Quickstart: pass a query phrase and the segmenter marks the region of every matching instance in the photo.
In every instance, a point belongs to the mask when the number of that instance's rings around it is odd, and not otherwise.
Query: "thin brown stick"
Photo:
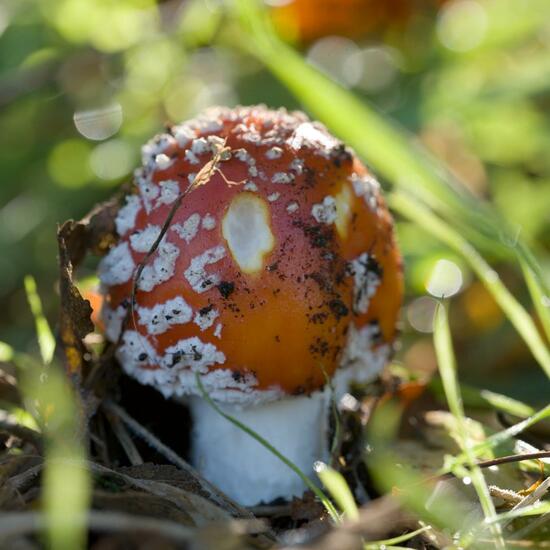
[[[236,503],[212,484],[205,479],[187,462],[171,449],[163,443],[153,434],[132,417],[121,407],[109,400],[105,400],[102,404],[103,408],[119,417],[134,434],[139,437],[170,462],[187,473],[211,496],[212,500],[230,509],[233,515],[247,518],[251,518],[252,514],[247,510]]]
[[[550,451],[539,451],[535,452],[515,454],[488,460],[480,461],[476,462],[475,466],[482,468],[487,468],[492,466],[496,466],[504,464],[524,461],[529,460],[545,459],[550,458]],[[451,479],[457,477],[451,471],[446,473],[437,475],[429,476],[417,482],[411,484],[409,487],[410,488],[416,485],[444,480],[447,479]]]
[[[538,452],[524,453],[516,454],[489,460],[481,461],[477,462],[477,466],[484,468],[501,465],[502,464],[517,462],[528,460],[545,459],[550,457],[550,451],[536,451]]]
[[[83,521],[88,525],[89,529],[110,532],[151,532],[176,540],[187,541],[193,538],[197,532],[197,529],[193,529],[171,521],[142,516],[134,516],[124,513],[112,511],[104,512],[90,509],[85,515],[71,515],[66,518],[67,523],[72,525]],[[0,538],[5,538],[28,534],[45,529],[48,525],[48,519],[44,513],[38,512],[16,512],[14,513],[4,513],[0,519]]]
[[[194,470],[187,462],[171,449],[160,441],[159,439],[136,420],[124,409],[110,400],[105,400],[101,405],[109,414],[113,415],[119,419],[137,436],[144,441],[153,449],[170,462],[179,468],[187,472],[195,474]]]
[[[127,430],[124,424],[119,417],[113,414],[107,413],[107,417],[115,435],[132,465],[134,466],[143,464],[144,462],[141,456]]]
[[[231,158],[231,148],[226,146],[227,139],[223,139],[223,143],[217,145],[212,157],[199,171],[193,180],[184,191],[179,194],[170,211],[165,221],[157,238],[137,267],[132,282],[129,315],[127,314],[123,322],[117,345],[118,348],[130,316],[133,327],[137,332],[137,324],[135,316],[135,306],[137,290],[141,276],[147,264],[160,245],[167,232],[176,213],[181,206],[183,200],[187,195],[200,186],[206,184],[216,172],[221,173],[218,164]],[[228,181],[222,173],[224,181]]]
[[[133,328],[137,330],[137,324],[135,316],[135,305],[137,289],[142,274],[148,262],[155,252],[166,234],[177,211],[180,207],[184,197],[190,192],[193,184],[190,184],[185,191],[179,194],[166,219],[157,238],[138,266],[133,278],[130,301],[130,309],[129,311],[132,322]],[[128,315],[126,315],[119,337],[119,341],[117,343],[117,348],[120,343],[121,338],[124,333],[128,319]]]

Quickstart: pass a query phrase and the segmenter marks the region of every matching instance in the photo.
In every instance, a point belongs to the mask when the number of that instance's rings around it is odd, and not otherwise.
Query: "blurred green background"
[[[301,108],[296,99],[247,51],[247,39],[225,3],[213,0],[4,0],[0,5],[0,262],[0,338],[22,350],[34,350],[33,322],[27,307],[22,281],[27,272],[36,277],[48,317],[54,322],[57,313],[55,225],[68,218],[80,218],[98,202],[109,197],[140,162],[140,146],[167,123],[181,121],[208,106],[262,103],[275,107]],[[416,135],[419,142],[450,167],[477,197],[489,199],[525,240],[550,253],[550,2],[546,0],[388,0],[271,0],[264,3],[280,34],[312,63],[369,104]],[[398,232],[406,263],[407,301],[403,311],[403,338],[398,360],[420,374],[436,369],[430,331],[436,297],[455,295],[450,313],[463,380],[535,402],[546,400],[548,387],[520,339],[462,260],[410,222],[399,221]],[[510,288],[526,305],[530,304],[517,267],[495,265]],[[94,274],[92,263],[79,273],[83,278]]]

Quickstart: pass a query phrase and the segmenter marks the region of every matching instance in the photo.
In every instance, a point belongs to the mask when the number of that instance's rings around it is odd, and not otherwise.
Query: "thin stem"
[[[462,449],[466,456],[469,467],[469,473],[487,522],[493,521],[497,514],[481,469],[477,466],[466,424],[464,412],[456,371],[456,363],[452,345],[451,336],[445,307],[440,304],[437,309],[434,325],[434,343],[441,377],[449,408],[455,419]],[[496,547],[503,550],[505,546],[500,525],[493,522],[490,527],[495,540]]]

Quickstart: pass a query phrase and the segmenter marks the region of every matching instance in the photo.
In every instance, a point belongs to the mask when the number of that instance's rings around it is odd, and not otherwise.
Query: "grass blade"
[[[535,516],[550,513],[550,502],[542,502],[538,501],[540,502],[522,508],[516,509],[511,510],[497,515],[497,517],[487,523],[502,522],[509,521],[520,517],[524,517]]]
[[[37,292],[37,286],[35,280],[32,276],[27,275],[24,280],[25,289],[29,305],[34,318],[41,357],[44,364],[47,365],[52,361],[55,349],[55,339],[48,323],[43,313],[41,300]]]
[[[374,541],[370,541],[365,544],[364,548],[367,550],[374,550],[380,547],[386,547],[390,545],[394,545],[409,541],[418,535],[423,533],[432,529],[432,526],[424,526],[420,528],[406,534],[389,539]]]
[[[314,464],[314,469],[317,475],[332,497],[349,520],[355,521],[359,520],[359,512],[353,496],[349,487],[343,476],[339,472],[322,462],[319,461]]]
[[[25,279],[25,287],[30,307],[35,320],[42,365],[26,354],[13,353],[12,358],[21,373],[21,385],[25,401],[33,412],[44,436],[45,456],[42,489],[42,507],[46,518],[48,547],[54,550],[77,549],[86,547],[86,515],[90,501],[91,483],[86,454],[81,435],[81,418],[72,389],[62,369],[52,363],[55,349],[55,339],[44,315],[34,279],[28,275]]]
[[[500,411],[508,414],[524,418],[532,415],[536,412],[534,408],[527,404],[499,393],[494,392],[486,389],[480,389],[461,383],[460,388],[461,394],[466,407],[483,408]],[[444,399],[443,387],[440,378],[434,376],[429,383],[429,388],[436,398],[440,399]]]
[[[476,464],[475,456],[472,452],[472,444],[468,433],[456,371],[456,365],[445,307],[440,304],[437,309],[434,324],[434,341],[440,374],[450,411],[453,415],[457,424],[457,432],[460,439],[460,444],[467,459],[471,479],[478,496],[486,521],[494,521],[497,515],[496,511],[481,469]],[[501,549],[505,547],[501,529],[498,524],[492,523],[491,528],[495,541],[496,547]]]
[[[90,499],[91,487],[91,480],[87,464],[87,456],[81,437],[80,415],[77,408],[72,390],[64,373],[55,363],[51,365],[46,376],[39,376],[43,371],[43,366],[30,356],[22,353],[13,353],[13,361],[18,369],[23,397],[28,409],[33,411],[36,420],[44,436],[45,460],[42,482],[42,494],[41,505],[46,518],[46,536],[49,548],[53,550],[82,549],[86,546],[86,515]]]
[[[388,198],[389,203],[395,211],[418,224],[435,237],[464,257],[486,288],[491,294],[525,342],[533,355],[550,379],[550,353],[532,319],[522,306],[504,285],[497,274],[470,243],[463,238],[460,234],[413,198],[402,193],[394,192]]]
[[[545,295],[540,287],[537,283],[536,277],[528,265],[521,258],[519,259],[529,291],[531,295],[535,308],[548,342],[550,342],[550,297]]]

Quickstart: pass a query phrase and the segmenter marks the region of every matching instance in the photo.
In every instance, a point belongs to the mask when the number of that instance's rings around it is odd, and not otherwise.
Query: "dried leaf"
[[[232,519],[231,514],[204,497],[190,491],[174,485],[172,481],[168,483],[154,479],[148,479],[140,478],[134,475],[129,475],[120,471],[113,470],[97,464],[92,465],[93,470],[99,473],[107,474],[111,477],[119,478],[129,485],[142,490],[153,495],[155,495],[175,504],[178,508],[187,512],[193,521],[194,525],[199,526],[204,525],[208,522],[217,521],[222,521]],[[142,465],[135,468],[145,469],[146,465]],[[150,465],[154,470],[158,466]]]
[[[115,228],[115,218],[119,208],[119,199],[116,197],[111,200],[96,207],[81,222],[67,221],[58,229],[59,264],[60,270],[60,338],[63,350],[65,367],[69,374],[81,377],[88,366],[85,358],[86,348],[82,340],[95,329],[91,319],[92,309],[90,302],[84,299],[75,285],[73,278],[74,269],[82,262],[88,251],[98,255],[105,254],[108,249],[117,240]]]
[[[184,510],[165,499],[142,491],[128,490],[121,493],[114,493],[96,490],[93,494],[93,508],[103,510],[111,510],[128,513],[134,515],[140,515],[173,521],[181,525],[194,526],[194,523],[190,515]]]
[[[326,510],[321,502],[315,498],[315,496],[311,491],[307,491],[302,498],[295,497],[291,502],[290,514],[292,521],[312,521],[326,516]]]
[[[120,207],[120,199],[129,192],[129,186],[124,186],[119,194],[108,201],[100,204],[96,207],[84,218],[79,222],[84,226],[86,231],[85,250],[90,252],[95,255],[100,256],[104,255],[112,245],[116,243],[118,239],[115,222],[116,216]]]
[[[92,309],[89,301],[83,298],[73,282],[73,260],[81,255],[81,244],[85,234],[84,225],[77,223],[68,220],[58,231],[58,237],[60,272],[60,337],[64,358],[64,364],[67,371],[70,375],[82,376],[86,364],[85,355],[87,351],[83,342],[84,337],[95,329],[91,319]]]

